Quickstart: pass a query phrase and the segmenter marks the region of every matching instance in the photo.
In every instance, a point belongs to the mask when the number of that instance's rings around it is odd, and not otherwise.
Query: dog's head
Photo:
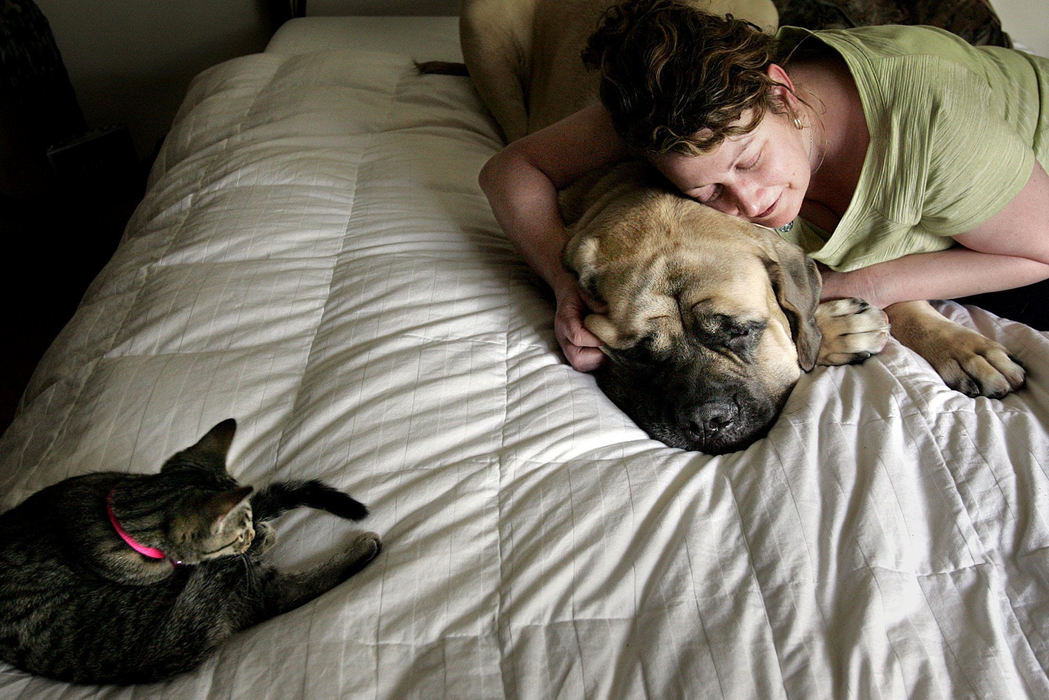
[[[815,364],[821,339],[814,317],[820,290],[820,277],[813,262],[773,232],[752,225],[665,190],[618,177],[607,186],[590,187],[583,202],[567,197],[561,202],[574,234],[565,249],[565,263],[577,276],[584,291],[608,306],[606,313],[587,316],[584,324],[603,341],[607,358],[596,378],[604,392],[651,436],[671,446],[717,454],[742,449],[766,433],[802,372]]]

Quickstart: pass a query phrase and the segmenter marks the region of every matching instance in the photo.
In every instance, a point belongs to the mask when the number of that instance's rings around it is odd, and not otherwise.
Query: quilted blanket
[[[221,419],[235,417],[240,425],[230,459],[232,473],[245,484],[316,476],[351,492],[373,510],[363,525],[384,535],[385,551],[367,570],[312,603],[237,635],[201,668],[154,687],[73,688],[0,666],[0,695],[7,697],[712,697],[1049,697],[1049,337],[1023,325],[950,302],[941,311],[1007,345],[1030,371],[1026,388],[1001,400],[971,399],[946,388],[928,364],[895,342],[863,365],[817,369],[802,378],[769,436],[742,452],[714,457],[671,449],[649,439],[605,398],[589,375],[574,372],[562,361],[552,334],[552,304],[497,226],[475,180],[482,164],[500,145],[496,127],[465,78],[416,74],[408,50],[360,48],[251,55],[209,69],[193,83],[154,169],[150,185],[117,251],[40,365],[14,422],[0,440],[0,507],[9,508],[34,491],[68,476],[99,469],[150,472]],[[351,525],[325,514],[301,510],[279,519],[275,560],[289,568],[315,562],[351,535]],[[454,31],[437,38],[454,47]]]

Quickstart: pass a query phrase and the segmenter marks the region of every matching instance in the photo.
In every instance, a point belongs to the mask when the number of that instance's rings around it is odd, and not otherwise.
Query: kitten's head
[[[173,455],[162,467],[161,474],[166,486],[171,488],[172,501],[168,510],[166,555],[185,564],[195,564],[208,559],[246,552],[255,537],[250,500],[252,487],[239,485],[227,472],[226,459],[236,428],[236,421],[229,419],[218,424],[194,445]]]

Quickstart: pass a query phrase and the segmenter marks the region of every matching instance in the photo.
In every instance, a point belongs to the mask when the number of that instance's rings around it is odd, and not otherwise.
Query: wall
[[[1010,34],[1014,41],[1022,44],[1029,50],[1040,55],[1049,57],[1049,2],[1045,0],[991,0],[992,5],[996,11],[1006,32]]]
[[[268,0],[35,0],[48,19],[89,125],[95,128],[115,124],[128,125],[140,159],[150,157],[168,129],[192,77],[205,68],[233,57],[261,51],[276,27],[268,8],[279,3]],[[307,0],[308,14],[387,14],[456,15],[460,0]]]
[[[167,130],[191,78],[202,69],[229,58],[263,50],[273,28],[265,0],[35,0],[50,23],[87,120],[93,128],[117,123],[129,125],[140,158],[149,157]],[[991,0],[1011,37],[1035,52],[1049,57],[1049,3],[1045,0]],[[307,14],[415,14],[456,15],[459,0],[307,0]]]
[[[229,58],[262,50],[273,31],[265,3],[260,0],[35,0],[49,22],[90,128],[122,123],[129,127],[139,158],[148,158],[166,133],[192,77],[205,68]]]

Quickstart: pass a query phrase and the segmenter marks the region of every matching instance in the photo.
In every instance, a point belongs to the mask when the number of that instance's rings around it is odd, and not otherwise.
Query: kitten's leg
[[[272,484],[252,495],[251,504],[256,522],[273,519],[290,509],[304,506],[329,512],[340,517],[352,520],[360,520],[368,515],[367,507],[347,494],[316,480],[297,482],[280,482]]]
[[[296,573],[284,573],[274,572],[273,576],[265,582],[264,592],[265,618],[272,617],[294,609],[308,602],[338,585],[361,570],[381,552],[381,540],[378,534],[370,532],[358,534],[347,549],[318,568],[308,571]]]

